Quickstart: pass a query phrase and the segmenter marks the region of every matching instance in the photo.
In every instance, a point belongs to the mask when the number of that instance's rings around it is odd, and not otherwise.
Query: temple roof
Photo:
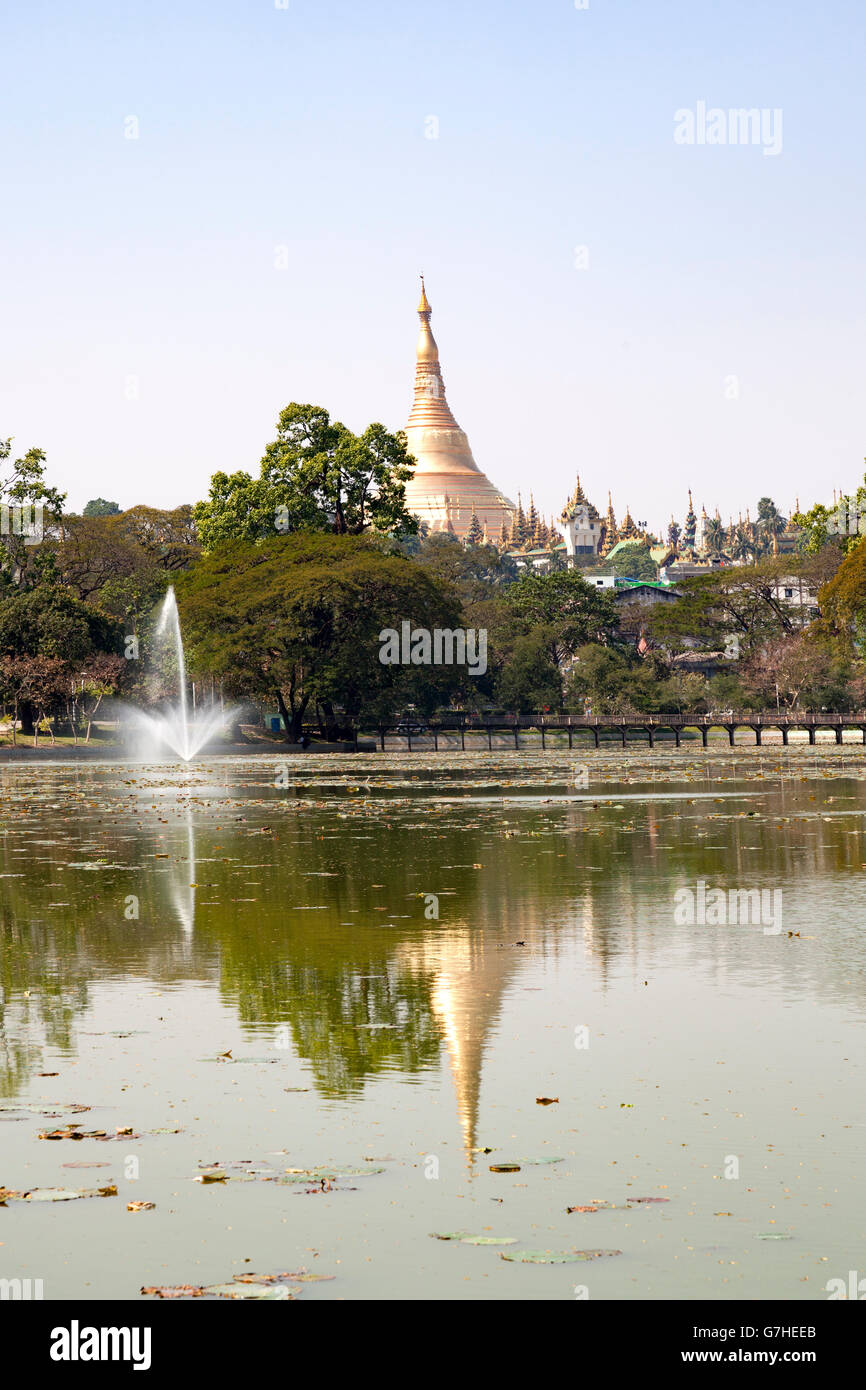
[[[578,474],[576,478],[576,486],[561,514],[561,519],[565,521],[571,518],[579,507],[583,506],[587,508],[591,520],[601,520],[597,510],[587,497],[584,491]]]

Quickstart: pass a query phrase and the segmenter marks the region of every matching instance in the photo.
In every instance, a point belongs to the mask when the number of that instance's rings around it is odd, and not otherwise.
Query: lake
[[[240,1274],[307,1271],[299,1297],[317,1299],[827,1299],[826,1283],[862,1266],[866,989],[866,758],[856,747],[405,754],[203,760],[189,766],[7,765],[0,772],[3,836],[0,888],[0,1184],[20,1195],[0,1208],[0,1278],[42,1279],[45,1298],[140,1298],[141,1286],[227,1284]],[[45,1188],[93,1191],[115,1184],[117,1195],[56,1202],[20,1198]]]

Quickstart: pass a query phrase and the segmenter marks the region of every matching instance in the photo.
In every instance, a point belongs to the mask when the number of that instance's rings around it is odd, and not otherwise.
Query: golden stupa
[[[489,534],[498,534],[504,520],[509,524],[515,505],[500,493],[476,464],[466,434],[459,427],[447,403],[439,361],[438,349],[430,327],[431,307],[427,298],[422,275],[414,401],[406,429],[409,452],[416,461],[415,474],[406,487],[407,507],[434,531],[450,531],[462,540],[467,536],[474,513],[481,528],[486,527]]]

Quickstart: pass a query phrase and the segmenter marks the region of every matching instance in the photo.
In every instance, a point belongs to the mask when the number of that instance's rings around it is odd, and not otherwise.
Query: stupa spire
[[[438,348],[430,326],[432,311],[421,276],[421,295],[418,308],[420,324],[416,350],[416,368],[414,398],[407,427],[440,428],[458,429],[457,423],[447,403],[444,384],[440,367]]]
[[[415,462],[414,474],[405,487],[407,507],[439,530],[443,494],[471,496],[481,528],[486,522],[489,534],[500,528],[502,520],[509,518],[515,507],[488,479],[475,462],[466,434],[459,426],[447,402],[439,358],[439,350],[430,325],[432,310],[423,275],[417,312],[419,320],[413,405],[405,428],[408,450]],[[450,519],[456,534],[465,539],[472,517],[459,512]]]

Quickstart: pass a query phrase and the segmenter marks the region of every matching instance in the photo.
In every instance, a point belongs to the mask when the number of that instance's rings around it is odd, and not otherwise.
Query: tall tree
[[[282,715],[288,741],[298,742],[306,712],[318,702],[342,706],[350,719],[363,710],[399,709],[409,697],[424,707],[434,706],[463,673],[453,667],[382,664],[380,632],[386,629],[400,630],[404,620],[418,628],[455,627],[458,607],[420,566],[399,554],[388,554],[366,537],[299,534],[268,539],[256,547],[234,541],[208,556],[178,582],[177,589],[185,635],[199,669],[222,677],[229,693],[275,701]]]
[[[720,517],[716,516],[708,519],[705,530],[704,543],[707,552],[712,556],[721,556],[724,550],[727,538],[725,529]]]
[[[414,534],[419,522],[406,508],[405,487],[412,476],[414,462],[407,450],[405,433],[389,434],[381,424],[373,423],[359,436],[339,422],[331,422],[328,412],[321,407],[292,403],[279,416],[277,438],[265,448],[258,480],[243,472],[214,474],[208,499],[195,505],[195,519],[201,543],[208,554],[227,541],[239,539],[253,544],[275,534],[299,531],[329,532],[341,535],[358,535],[370,529],[388,535]]]
[[[0,467],[6,472],[4,477],[0,472],[0,504],[5,510],[5,523],[0,534],[0,582],[25,585],[37,564],[37,551],[45,531],[60,520],[65,497],[47,483],[45,476],[45,452],[38,448],[33,448],[10,464],[12,439],[0,440]]]

